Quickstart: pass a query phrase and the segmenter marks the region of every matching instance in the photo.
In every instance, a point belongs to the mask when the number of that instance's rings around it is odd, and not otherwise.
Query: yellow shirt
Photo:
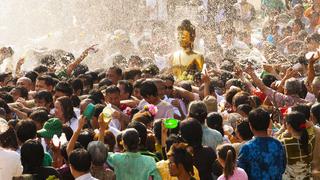
[[[157,161],[156,165],[160,175],[163,180],[179,180],[177,179],[179,178],[175,177],[170,176],[169,169],[169,161],[167,160],[162,160],[158,162]],[[200,180],[199,175],[199,173],[196,167],[193,166],[194,176],[193,176],[196,180]]]

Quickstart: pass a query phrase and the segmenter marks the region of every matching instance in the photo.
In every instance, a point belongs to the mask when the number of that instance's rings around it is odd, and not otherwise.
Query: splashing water
[[[85,62],[92,69],[100,67],[103,60],[105,66],[111,66],[110,58],[111,54],[120,53],[126,56],[133,54],[144,54],[143,52],[137,52],[138,46],[144,43],[146,47],[149,43],[156,42],[156,51],[149,52],[145,52],[146,56],[155,56],[167,54],[178,48],[178,44],[176,41],[176,26],[184,19],[189,19],[197,26],[199,21],[203,18],[198,12],[203,11],[202,6],[197,6],[193,5],[197,1],[182,1],[185,6],[179,6],[179,1],[174,1],[177,5],[170,19],[165,22],[166,26],[155,24],[154,20],[160,21],[167,18],[170,11],[166,5],[171,0],[162,0],[162,4],[157,4],[160,0],[138,0],[134,1],[130,0],[71,0],[67,1],[57,0],[28,0],[24,1],[18,0],[2,0],[0,8],[0,46],[12,46],[15,51],[15,55],[13,59],[17,59],[21,56],[26,56],[26,61],[23,67],[24,70],[30,70],[38,64],[37,59],[44,54],[55,52],[51,49],[62,49],[66,51],[71,52],[77,57],[84,49],[93,44],[99,44],[100,51],[93,56],[87,58]],[[197,33],[196,48],[205,54],[204,39],[204,33]],[[260,37],[261,32],[257,31],[252,36]],[[252,2],[258,9],[259,5],[257,1],[251,0]],[[126,43],[129,39],[133,44]],[[122,28],[124,31],[115,31]],[[145,9],[146,4],[149,8]]]

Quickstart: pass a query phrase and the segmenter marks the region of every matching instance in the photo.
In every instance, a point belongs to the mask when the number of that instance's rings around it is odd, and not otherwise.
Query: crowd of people
[[[80,57],[76,58],[70,52],[59,58],[52,55],[43,56],[38,60],[40,64],[31,71],[23,71],[24,58],[19,59],[14,68],[8,59],[15,53],[11,47],[0,48],[1,71],[0,78],[0,179],[37,179],[88,180],[92,179],[113,180],[146,180],[150,179],[179,180],[223,180],[320,179],[320,53],[319,49],[320,41],[320,1],[294,1],[266,0],[262,1],[262,11],[255,10],[253,6],[245,0],[240,1],[218,6],[213,17],[207,16],[217,23],[215,27],[199,25],[204,43],[204,55],[193,50],[199,39],[196,38],[196,27],[188,20],[184,20],[177,28],[179,42],[182,50],[167,56],[171,41],[162,42],[171,35],[162,37],[161,28],[165,24],[155,25],[150,38],[141,38],[135,45],[128,38],[125,45],[132,43],[130,47],[135,49],[112,57],[113,66],[107,68],[91,69],[83,62],[88,55],[96,53],[99,49],[94,45],[83,51]],[[261,25],[262,39],[255,41],[251,36],[257,25],[255,21],[258,17],[266,21]],[[259,52],[263,60],[247,58],[251,52]],[[128,52],[137,53],[129,56]],[[103,61],[96,58],[95,62]]]

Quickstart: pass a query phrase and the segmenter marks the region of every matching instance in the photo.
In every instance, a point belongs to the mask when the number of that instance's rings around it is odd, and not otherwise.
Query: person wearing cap
[[[42,143],[44,147],[45,153],[44,160],[44,164],[46,165],[50,165],[55,164],[58,158],[59,158],[55,152],[52,152],[52,158],[50,154],[51,150],[52,149],[49,149],[51,142],[51,140],[55,134],[56,135],[59,137],[61,136],[62,130],[62,125],[61,121],[57,118],[51,118],[44,124],[43,128],[37,131],[38,136],[43,138],[45,144]]]
[[[10,136],[15,136],[14,130],[8,126],[7,122],[6,121],[1,119],[0,122],[0,170],[1,168],[0,174],[0,178],[4,180],[8,180],[12,179],[13,176],[17,176],[21,175],[23,170],[20,159],[20,155],[18,153],[11,150],[7,147],[8,143],[7,145]]]
[[[52,139],[54,135],[60,136],[62,132],[62,122],[57,118],[51,118],[45,123],[42,129],[37,131],[37,134],[41,137],[45,138],[46,139]]]

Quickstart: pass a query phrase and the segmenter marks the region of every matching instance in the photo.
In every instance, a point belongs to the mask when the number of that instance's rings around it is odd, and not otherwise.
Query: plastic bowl
[[[171,118],[170,119],[166,119],[164,122],[164,124],[165,128],[169,129],[173,129],[177,127],[179,123],[179,120]]]

